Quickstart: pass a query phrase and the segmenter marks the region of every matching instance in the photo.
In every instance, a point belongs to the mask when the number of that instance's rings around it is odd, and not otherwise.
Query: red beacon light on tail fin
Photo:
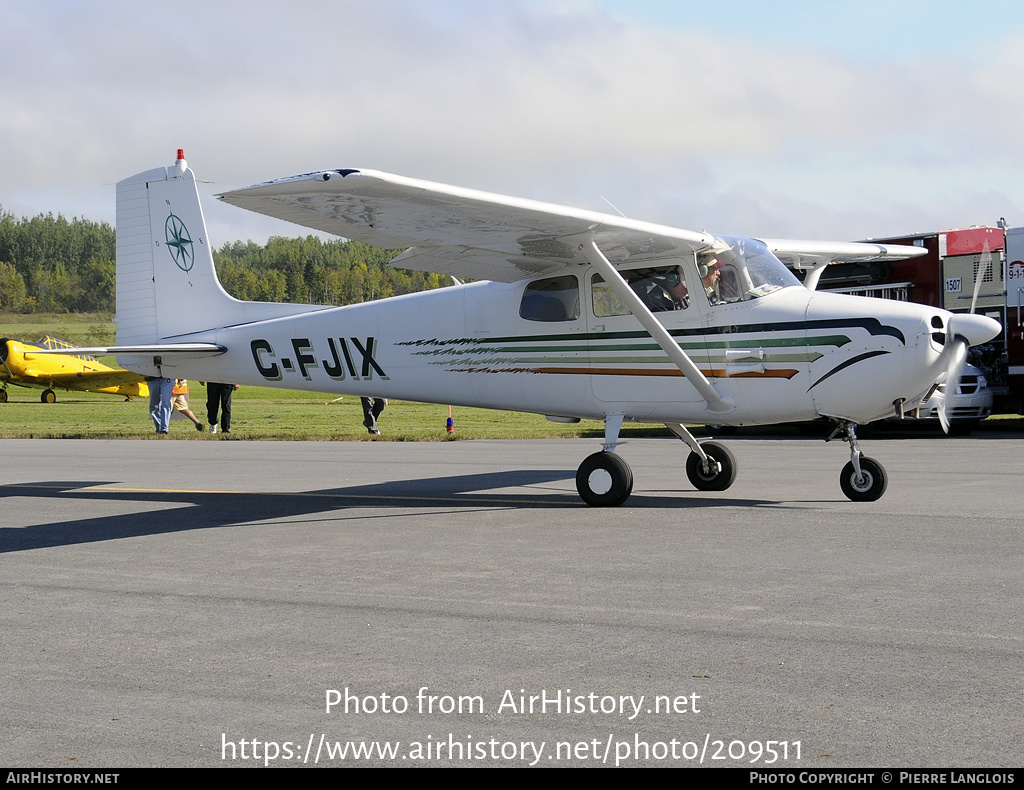
[[[187,165],[184,154],[183,149],[177,149],[177,156],[175,165],[178,172],[183,174],[186,169]]]

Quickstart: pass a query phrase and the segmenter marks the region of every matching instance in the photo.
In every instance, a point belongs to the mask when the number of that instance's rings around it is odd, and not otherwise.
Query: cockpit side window
[[[594,274],[592,278],[592,303],[595,316],[602,317],[625,315],[630,312],[600,274]]]
[[[623,272],[624,277],[631,288],[652,312],[662,312],[687,309],[690,303],[684,275],[681,266],[669,266]],[[600,317],[623,315],[628,314],[629,310],[612,290],[600,274],[594,274],[592,281],[592,299],[595,316]]]
[[[524,291],[520,307],[520,316],[528,321],[553,322],[576,320],[580,317],[579,283],[577,276],[568,275],[539,280],[529,283]]]
[[[738,301],[742,299],[741,293],[747,288],[740,289],[738,282],[738,276],[736,266],[725,262],[713,255],[702,255],[698,260],[698,273],[701,279],[702,288],[710,304],[715,305]]]
[[[781,289],[801,285],[798,281],[768,249],[764,243],[757,240],[726,237],[716,237],[717,245],[713,252],[704,253],[697,257],[698,268],[706,294],[711,304],[723,304],[759,298]]]

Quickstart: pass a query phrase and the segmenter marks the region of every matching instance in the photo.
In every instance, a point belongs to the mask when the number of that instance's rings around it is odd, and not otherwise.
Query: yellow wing
[[[109,367],[85,355],[32,353],[43,349],[39,346],[11,339],[1,339],[0,344],[0,379],[6,384],[30,387],[52,388],[113,394],[129,397],[142,397],[148,395],[148,389],[143,376],[132,372]]]

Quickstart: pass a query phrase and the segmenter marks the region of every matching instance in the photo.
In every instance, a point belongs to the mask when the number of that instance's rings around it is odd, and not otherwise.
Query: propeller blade
[[[1001,332],[1001,326],[996,320],[975,314],[981,284],[992,267],[992,255],[986,240],[976,276],[970,313],[951,315],[947,323],[946,332],[947,342],[943,353],[947,356],[947,363],[944,375],[944,397],[939,419],[944,432],[948,434],[950,429],[951,403],[958,393],[960,381],[965,366],[968,347],[986,343]]]
[[[970,313],[974,314],[979,296],[981,283],[991,269],[992,265],[992,256],[987,239],[986,239],[984,246],[978,269],[975,278],[975,285],[971,304]]]
[[[9,352],[8,345],[8,338],[0,339],[0,362],[6,370],[8,378],[13,379],[14,375],[7,362]]]
[[[948,435],[950,427],[951,404],[956,396],[966,361],[966,357],[968,346],[967,341],[961,336],[957,336],[947,343],[948,359],[944,375],[945,381],[944,385],[945,389],[942,408],[939,413],[939,420],[944,432]]]
[[[946,342],[943,354],[946,358],[946,368],[944,374],[945,397],[939,418],[944,431],[948,434],[951,409],[951,401],[955,398],[966,361],[968,347],[982,344],[994,338],[1002,330],[999,322],[989,317],[973,314],[954,314],[949,317],[946,327]]]

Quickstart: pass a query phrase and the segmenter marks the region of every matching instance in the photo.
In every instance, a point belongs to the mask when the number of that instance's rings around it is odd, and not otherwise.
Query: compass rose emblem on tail
[[[171,213],[165,221],[165,243],[176,265],[184,272],[188,272],[193,268],[194,262],[193,242],[187,228],[178,216]]]

